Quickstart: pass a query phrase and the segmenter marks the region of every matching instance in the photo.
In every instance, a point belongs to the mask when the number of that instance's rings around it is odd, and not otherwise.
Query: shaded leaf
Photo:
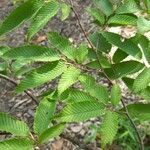
[[[113,12],[113,7],[111,3],[107,0],[93,0],[96,5],[107,17],[111,15]]]
[[[107,42],[105,38],[103,37],[101,33],[96,32],[90,35],[90,39],[92,43],[95,47],[97,50],[101,52],[101,51],[107,53],[109,52],[111,48],[111,44]]]
[[[113,56],[113,58],[112,58],[114,63],[118,63],[125,59],[128,55],[128,54],[123,51],[119,49],[117,49]]]
[[[123,41],[122,42],[122,37],[120,35],[110,32],[102,32],[102,34],[106,39],[107,41],[116,46],[121,50],[130,55],[136,58],[140,59],[142,56],[142,54],[140,49],[134,42],[133,43],[131,39],[126,39]]]
[[[150,114],[149,116],[150,112],[150,108],[149,110],[150,106],[150,104],[145,104],[139,103],[137,104],[131,104],[127,106],[128,110],[133,117],[137,118],[141,121],[149,121],[150,119]]]
[[[111,68],[108,68],[104,69],[105,73],[107,74],[109,78],[114,79],[125,77],[127,75],[133,74],[141,70],[145,67],[144,64],[141,63],[137,61],[132,61],[133,60],[129,61],[125,61],[120,63],[113,64]]]
[[[58,53],[52,49],[42,46],[32,45],[28,46],[24,46],[13,48],[6,52],[3,56],[4,58],[11,59],[25,60],[34,61],[55,61],[60,59]]]
[[[105,17],[103,13],[101,13],[99,9],[93,8],[92,9],[91,7],[87,9],[88,13],[97,21],[98,21],[99,24],[102,25],[105,23]]]
[[[47,82],[52,80],[62,74],[65,69],[66,69],[66,65],[62,62],[54,61],[56,62],[53,62],[45,64],[42,66],[38,68],[33,70],[32,72],[31,70],[31,73],[27,75],[25,79],[24,78],[16,88],[16,92],[21,92],[27,89],[36,87],[41,85]]]

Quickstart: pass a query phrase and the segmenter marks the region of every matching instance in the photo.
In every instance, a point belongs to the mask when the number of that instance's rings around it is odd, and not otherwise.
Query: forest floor
[[[97,125],[101,124],[99,119],[92,119],[83,123],[75,124],[69,124],[66,129],[63,137],[58,138],[48,144],[36,149],[43,150],[79,150],[83,149],[88,150],[100,150],[100,144],[98,141],[90,143],[85,143],[84,137],[90,134],[89,127],[91,124]],[[24,94],[18,95],[14,95],[13,91],[15,87],[10,83],[9,83],[4,80],[0,79],[0,111],[8,112],[18,118],[25,121],[32,128],[33,119],[35,111],[36,105],[29,97]],[[69,19],[64,22],[60,21],[59,17],[55,17],[42,31],[40,31],[33,41],[33,43],[46,45],[47,41],[40,40],[45,36],[48,31],[57,31],[69,38],[73,40],[77,44],[85,40],[78,26],[74,15],[72,14]],[[12,46],[10,47],[18,46],[24,43],[26,30],[28,25],[26,24],[20,27],[20,28],[15,30],[8,34],[0,40],[0,46],[5,45]],[[96,27],[91,24],[91,20],[89,16],[84,9],[91,4],[90,0],[76,0],[74,3],[77,11],[79,12],[82,23],[85,28],[86,32],[93,32]],[[0,0],[0,22],[4,19],[14,7],[10,0]],[[35,89],[31,91],[34,96],[38,96],[44,91],[50,88],[54,88],[56,86],[55,82],[53,83],[48,83],[39,88]],[[127,92],[124,86],[124,95],[126,95],[126,100],[131,102],[137,100],[137,98],[131,95]],[[122,30],[121,28],[116,32],[120,32],[126,36],[131,36],[129,35],[134,31],[131,29]],[[122,148],[114,144],[112,150],[121,150]],[[104,78],[101,82],[108,84]],[[0,136],[0,139],[8,137]]]

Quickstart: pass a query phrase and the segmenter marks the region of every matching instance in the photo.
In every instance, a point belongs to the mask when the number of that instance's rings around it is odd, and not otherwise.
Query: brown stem
[[[130,122],[134,128],[135,130],[140,144],[141,150],[144,150],[144,144],[141,136],[133,120],[132,119],[132,118],[125,103],[122,98],[121,100],[122,104],[125,110],[126,115],[128,118]]]
[[[16,86],[18,85],[18,83],[12,79],[7,76],[6,76],[2,74],[0,74],[0,78],[4,79],[8,81]],[[38,101],[29,91],[25,90],[24,93],[25,91],[26,95],[28,95],[36,104],[37,105],[38,105]]]
[[[98,60],[98,61],[103,72],[103,73],[108,80],[111,86],[112,84],[113,86],[113,83],[105,73],[103,70],[103,68],[101,67],[101,63],[100,63],[98,55],[96,50],[89,38],[85,31],[83,26],[82,25],[78,14],[73,5],[73,4],[72,0],[69,0],[71,5],[71,8],[75,15],[78,22],[78,24],[80,27],[82,32],[85,37],[85,38],[91,47],[94,51]],[[126,113],[127,118],[129,119],[132,125],[136,132],[138,139],[138,140],[140,144],[141,150],[144,150],[144,146],[143,141],[139,132],[134,122],[131,117],[127,108],[124,101],[123,102],[123,98],[121,101]]]

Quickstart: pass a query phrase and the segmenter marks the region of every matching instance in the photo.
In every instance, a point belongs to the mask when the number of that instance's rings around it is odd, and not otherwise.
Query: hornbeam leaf
[[[67,38],[60,35],[58,34],[60,33],[55,32],[51,32],[48,34],[48,38],[51,46],[57,49],[64,55],[68,58],[72,60],[74,60],[74,53],[75,49],[72,45],[71,47],[71,43]]]
[[[121,90],[118,84],[114,84],[111,90],[111,103],[115,106],[120,102],[121,98]]]
[[[146,88],[150,82],[150,68],[145,68],[138,76],[135,80],[133,86],[133,88],[134,92],[138,92]]]
[[[81,75],[79,79],[81,83],[85,89],[87,93],[88,93],[93,97],[94,97],[99,101],[104,103],[107,104],[109,100],[109,96],[108,91],[106,87],[99,84],[96,84],[95,79],[92,77],[88,75]]]
[[[87,10],[90,15],[97,21],[98,21],[99,24],[102,25],[105,23],[105,18],[104,14],[99,11],[99,9],[93,8],[88,8]]]
[[[105,39],[106,38],[102,36],[104,35],[100,34],[102,33],[96,32],[90,35],[90,39],[92,43],[97,49],[98,51],[108,53],[111,49],[111,44]]]
[[[125,59],[128,55],[128,54],[123,51],[119,49],[117,49],[113,56],[113,61],[114,63],[118,63]]]
[[[5,141],[0,141],[0,149],[3,150],[33,150],[34,145],[33,141],[29,140],[30,139],[18,138],[11,138],[13,139],[3,140]]]
[[[113,64],[111,68],[108,68],[104,69],[105,73],[107,74],[109,78],[114,79],[125,77],[127,75],[133,74],[141,70],[145,67],[144,64],[141,63],[137,61],[132,61],[132,60],[130,61],[124,61],[120,63],[114,64]]]
[[[58,93],[61,94],[63,92],[72,85],[79,80],[78,79],[78,78],[80,74],[80,70],[75,68],[75,67],[70,66],[70,67],[66,69],[62,75],[58,85]]]
[[[111,3],[107,0],[93,0],[96,5],[107,17],[111,15],[113,12],[113,7]]]
[[[0,27],[0,36],[8,32],[17,27],[25,21],[31,18],[38,10],[42,5],[42,4],[43,3],[38,0],[29,0],[27,1],[20,6],[18,7],[10,13],[10,14],[4,21]]]
[[[3,56],[4,58],[11,59],[23,60],[36,61],[54,61],[59,60],[59,55],[57,51],[53,51],[55,50],[42,46],[32,45],[28,46],[24,46],[13,48],[6,52]]]
[[[102,32],[102,34],[106,39],[108,42],[114,45],[119,48],[119,49],[132,56],[138,59],[141,59],[142,55],[142,53],[139,47],[130,39],[126,39],[123,41],[122,42],[122,37],[120,35],[110,32]]]
[[[45,3],[40,9],[35,16],[34,15],[33,21],[32,21],[27,34],[28,38],[29,41],[34,35],[35,34],[42,28],[44,27],[51,18],[55,16],[59,9],[59,3],[56,1],[52,0],[52,1]]]
[[[35,69],[24,78],[16,88],[16,92],[22,92],[27,89],[36,87],[41,85],[45,83],[54,79],[63,73],[66,68],[66,65],[62,62],[55,61],[55,62],[48,63],[36,69]]]
[[[150,104],[146,104],[138,103],[136,104],[131,104],[127,106],[129,112],[132,116],[133,117],[137,118],[141,121],[150,121],[150,114],[149,116],[150,112],[150,108],[149,110],[150,106]]]
[[[39,138],[39,142],[42,144],[48,142],[49,140],[58,136],[64,131],[65,125],[66,124],[63,123],[53,126],[50,128],[44,131]]]
[[[140,11],[140,10],[135,1],[136,0],[125,0],[123,4],[118,7],[116,11],[117,14],[122,14],[135,13]]]
[[[59,115],[54,118],[62,122],[78,122],[88,120],[88,119],[100,116],[104,111],[105,106],[101,103],[89,101],[84,101],[82,102],[71,103],[69,104],[58,114]]]
[[[68,5],[64,3],[61,4],[61,9],[62,13],[61,20],[63,21],[67,19],[69,15],[71,10],[69,5]]]
[[[3,112],[0,112],[0,131],[4,131],[9,132],[15,135],[20,136],[28,136],[29,134],[29,129],[27,125],[22,121],[20,121],[10,116],[10,115]]]
[[[87,93],[86,92],[75,89],[69,89],[69,96],[67,98],[68,102],[72,102],[70,103],[74,102],[87,101],[91,101],[96,100],[96,99]]]
[[[142,34],[146,32],[150,31],[150,21],[146,19],[143,17],[139,17],[137,22],[137,26],[139,33],[143,33]]]
[[[101,137],[101,141],[102,147],[103,149],[106,145],[107,144],[111,144],[114,139],[116,134],[117,134],[118,126],[118,114],[113,112],[108,111],[104,117],[104,121],[102,123],[102,127],[101,125],[100,130],[99,132]]]
[[[137,24],[137,17],[133,15],[119,15],[117,14],[113,16],[108,20],[108,24],[112,25],[110,26],[115,25],[119,25],[124,26],[129,25],[136,26]]]
[[[34,124],[33,129],[34,127],[34,132],[39,135],[40,135],[48,128],[48,124],[49,125],[55,111],[56,107],[56,101],[52,100],[47,97],[45,97],[40,103],[36,110],[35,116],[34,119]]]

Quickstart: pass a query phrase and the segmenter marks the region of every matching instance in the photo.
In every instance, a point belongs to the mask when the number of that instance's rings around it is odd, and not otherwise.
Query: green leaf
[[[114,84],[112,87],[111,92],[111,102],[114,106],[118,105],[121,99],[121,90],[118,84]]]
[[[138,45],[139,43],[143,51],[145,57],[149,64],[150,64],[150,42],[148,38],[142,35],[141,34],[138,38]]]
[[[49,41],[52,46],[52,47],[56,48],[64,55],[68,58],[72,60],[74,60],[74,54],[75,48],[71,46],[71,45],[70,41],[66,38],[60,35],[58,34],[60,33],[54,32],[50,32],[48,35],[48,37]]]
[[[123,81],[128,88],[129,88],[132,92],[133,88],[134,79],[125,77],[121,79],[123,80]]]
[[[20,6],[18,7],[10,13],[10,14],[4,21],[0,27],[0,36],[8,32],[22,24],[23,22],[31,18],[38,10],[42,5],[42,4],[43,3],[38,0],[29,0],[27,1]]]
[[[92,43],[96,48],[98,51],[107,53],[110,52],[111,48],[111,44],[107,42],[105,38],[103,37],[101,33],[96,32],[90,35],[90,39]]]
[[[95,79],[93,77],[86,75],[81,75],[79,79],[81,83],[87,92],[92,96],[96,98],[101,102],[106,103],[109,101],[109,96],[107,88],[99,84],[96,84]]]
[[[130,61],[126,61],[119,63],[113,64],[111,68],[108,68],[104,69],[105,73],[109,76],[108,77],[112,79],[116,79],[124,77],[128,75],[133,74],[141,70],[145,67],[144,64],[141,63],[137,61],[132,61],[132,60]]]
[[[64,131],[65,125],[64,123],[60,124],[59,124],[52,127],[48,129],[44,132],[42,134],[39,138],[39,142],[42,144],[48,142],[49,140],[58,136]]]
[[[133,15],[121,15],[117,14],[113,16],[108,20],[107,24],[108,23],[110,25],[119,25],[124,26],[129,25],[136,26],[137,24],[137,17]]]
[[[15,135],[20,136],[28,136],[29,134],[29,129],[27,125],[23,122],[15,119],[16,118],[11,117],[10,115],[3,112],[0,112],[0,131],[4,131],[9,132]]]
[[[143,17],[139,17],[137,23],[138,32],[143,34],[144,33],[150,31],[150,21],[149,21]]]
[[[150,104],[145,104],[140,103],[136,104],[131,104],[127,106],[129,112],[133,117],[137,118],[141,121],[150,121],[150,114],[149,116],[150,112],[150,108],[149,110],[150,106]]]
[[[113,141],[117,133],[118,127],[118,114],[110,111],[107,111],[106,116],[105,114],[104,121],[102,123],[100,130],[101,141],[102,147],[103,149],[107,144],[111,144]]]
[[[34,127],[33,125],[34,131],[35,133],[39,135],[41,135],[48,127],[55,111],[56,107],[56,101],[52,100],[47,97],[45,97],[40,103],[36,110],[34,121]]]
[[[33,141],[26,139],[20,138],[22,139],[18,138],[19,139],[15,138],[11,138],[13,139],[3,140],[5,141],[0,141],[0,149],[3,150],[31,150],[35,149],[33,148],[34,146]]]
[[[36,61],[55,61],[60,59],[59,54],[55,51],[54,50],[43,46],[31,45],[29,46],[24,46],[13,48],[6,52],[3,56],[4,58],[11,59],[23,60]]]
[[[105,23],[105,17],[103,13],[101,13],[99,9],[93,8],[89,7],[91,8],[87,8],[87,12],[94,18],[94,20],[98,21],[99,24],[102,25]]]
[[[141,91],[139,95],[143,98],[144,98],[144,100],[150,101],[150,87],[148,86],[147,88]]]
[[[55,61],[55,62],[48,63],[38,68],[33,70],[32,72],[31,70],[31,73],[27,75],[25,79],[24,78],[16,88],[16,92],[22,92],[27,89],[36,87],[41,85],[45,83],[54,79],[63,73],[66,68],[66,65],[62,62]]]
[[[148,0],[144,0],[144,4],[146,5],[148,14],[150,14],[150,1]]]
[[[69,16],[70,12],[71,11],[70,6],[64,3],[62,3],[61,6],[61,10],[62,14],[61,19],[62,21],[66,20]]]
[[[150,82],[150,68],[145,68],[138,76],[135,80],[133,86],[133,88],[134,92],[138,92],[146,88]]]
[[[110,68],[111,66],[111,62],[110,64],[109,58],[108,58],[105,56],[101,54],[99,54],[99,61],[101,65],[101,67],[106,68]]]
[[[120,35],[110,32],[102,32],[102,34],[106,39],[108,42],[114,45],[119,48],[119,49],[132,56],[138,59],[140,59],[142,56],[142,54],[139,47],[134,42],[133,43],[131,39],[126,39],[123,41],[122,42],[122,37]]]
[[[135,13],[140,11],[140,10],[135,1],[136,0],[125,0],[124,3],[123,3],[117,8],[116,13],[119,14]]]
[[[78,122],[87,120],[91,118],[93,118],[99,116],[103,113],[105,107],[104,106],[102,103],[88,101],[85,101],[81,102],[71,103],[66,106],[55,119],[56,119],[62,122]]]
[[[76,56],[74,56],[77,62],[79,63],[83,63],[85,60],[88,54],[88,50],[86,45],[82,44],[75,50],[74,55]]]
[[[39,30],[45,26],[50,19],[56,15],[59,9],[59,3],[56,1],[52,0],[52,1],[45,3],[39,10],[35,16],[34,15],[33,21],[32,21],[27,34],[28,38],[29,41]]]
[[[137,93],[136,94],[141,97],[145,99],[144,100],[150,101],[150,88],[148,85],[147,88],[144,89]],[[134,79],[130,78],[122,78],[123,81],[128,88],[129,88],[132,92],[133,88]]]
[[[110,16],[113,12],[113,7],[111,3],[107,0],[93,0],[95,4],[107,17]]]
[[[4,58],[3,57],[3,54],[10,50],[10,48],[6,46],[0,46],[0,57]]]
[[[87,67],[94,69],[100,69],[100,66],[98,61],[97,60],[93,60],[95,61],[92,61],[86,64]]]
[[[73,102],[88,101],[92,101],[97,99],[93,99],[95,98],[91,96],[87,93],[86,92],[75,89],[70,89],[69,91],[69,95],[67,99],[69,103],[70,101],[71,103]]]
[[[58,93],[61,94],[63,92],[72,85],[79,80],[78,79],[78,78],[80,74],[80,70],[75,68],[76,67],[71,66],[70,67],[66,69],[62,75],[58,85]]]
[[[123,51],[119,49],[117,49],[113,56],[113,58],[112,58],[114,63],[118,63],[125,59],[128,55],[128,54]]]

